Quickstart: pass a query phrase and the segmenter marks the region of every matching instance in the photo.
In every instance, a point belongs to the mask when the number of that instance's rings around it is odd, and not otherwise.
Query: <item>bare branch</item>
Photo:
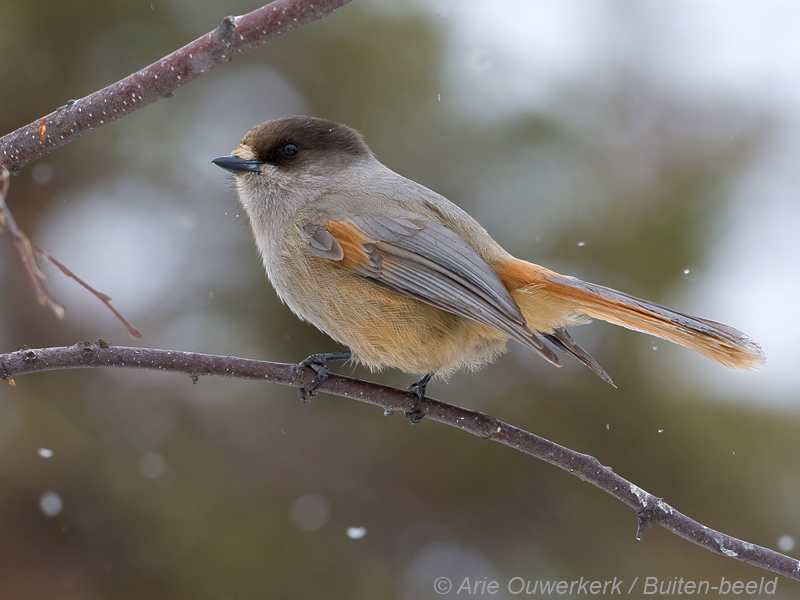
[[[47,259],[61,271],[65,276],[74,280],[81,286],[101,301],[106,307],[125,327],[130,335],[135,338],[141,338],[141,333],[127,321],[111,303],[112,298],[106,294],[96,289],[79,277],[61,262],[54,257],[49,253],[32,243],[30,245],[33,251]]]
[[[591,456],[579,453],[479,412],[469,410],[428,398],[416,406],[417,398],[415,394],[371,383],[331,374],[319,390],[378,406],[387,411],[422,411],[428,418],[505,445],[554,465],[594,485],[635,510],[638,518],[637,540],[653,524],[658,524],[681,537],[711,551],[796,580],[800,580],[800,561],[763,547],[751,544],[706,527],[620,476]],[[201,375],[207,375],[260,380],[295,387],[313,387],[317,382],[317,375],[310,369],[299,369],[296,365],[276,363],[231,357],[155,349],[114,347],[98,339],[96,343],[82,342],[74,346],[33,350],[25,348],[17,352],[0,355],[0,378],[13,383],[13,376],[50,370],[97,367],[123,367],[184,373],[195,379]]]
[[[353,0],[279,0],[240,17],[226,17],[216,29],[145,68],[107,87],[79,100],[73,100],[44,117],[0,138],[0,164],[15,172],[32,161],[98,127],[117,119],[161,98],[170,97],[175,90],[215,67],[252,48],[302,25],[324,17]]]
[[[56,301],[44,286],[43,281],[47,276],[38,266],[34,254],[35,253],[45,258],[58,268],[66,276],[73,279],[80,285],[99,299],[123,324],[131,335],[136,338],[141,338],[140,332],[135,328],[113,307],[109,296],[95,289],[75,274],[62,263],[46,251],[31,242],[25,233],[19,229],[13,216],[8,207],[5,199],[9,188],[9,172],[7,168],[0,166],[0,231],[7,230],[36,291],[37,299],[40,305],[48,306],[58,318],[63,318],[66,312],[63,306]]]
[[[15,249],[16,249],[34,287],[39,304],[48,306],[59,318],[63,318],[66,310],[47,292],[41,281],[47,277],[38,266],[35,259],[33,246],[29,239],[18,226],[5,200],[8,195],[10,174],[7,168],[0,166],[0,232],[4,230],[8,231]]]
[[[17,225],[5,201],[8,188],[8,176],[34,160],[88,132],[162,98],[170,97],[174,90],[237,55],[301,25],[321,18],[352,0],[279,0],[240,17],[226,17],[216,29],[155,63],[115,83],[80,100],[72,100],[49,115],[0,138],[0,230],[7,230],[35,289],[38,303],[48,307],[61,319],[66,311],[52,296],[41,282],[47,277],[38,267],[34,253],[44,257],[98,298],[123,324],[132,336],[138,338],[141,334],[111,305],[109,296],[93,288],[51,255],[32,243]]]

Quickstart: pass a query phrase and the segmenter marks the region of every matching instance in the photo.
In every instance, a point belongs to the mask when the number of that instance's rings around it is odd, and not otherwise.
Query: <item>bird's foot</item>
[[[425,413],[419,410],[419,406],[425,396],[427,386],[432,376],[430,372],[408,387],[407,391],[414,393],[417,397],[417,399],[412,410],[405,413],[405,417],[413,424],[415,424],[422,420],[425,415]]]
[[[316,390],[320,388],[326,381],[330,373],[326,363],[333,361],[348,360],[352,357],[352,352],[349,350],[337,352],[314,354],[299,363],[295,368],[298,373],[302,375],[302,369],[306,368],[310,368],[317,374],[318,380],[317,384],[310,388],[301,387],[297,389],[301,401],[305,404],[309,402],[309,398],[314,397]]]

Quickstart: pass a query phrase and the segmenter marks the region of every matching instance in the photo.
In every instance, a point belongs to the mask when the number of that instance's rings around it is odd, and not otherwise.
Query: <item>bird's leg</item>
[[[318,382],[314,387],[309,389],[304,387],[298,388],[298,395],[303,403],[308,403],[308,398],[314,397],[316,391],[320,386],[324,384],[330,373],[326,363],[333,361],[342,361],[352,359],[352,353],[350,349],[344,351],[315,354],[310,356],[298,364],[296,368],[297,372],[306,367],[310,368],[318,375]]]
[[[413,424],[417,423],[424,417],[424,413],[418,410],[419,404],[421,403],[425,396],[427,385],[432,377],[432,373],[428,373],[407,388],[407,391],[414,393],[417,397],[417,399],[412,410],[405,413],[406,418]]]

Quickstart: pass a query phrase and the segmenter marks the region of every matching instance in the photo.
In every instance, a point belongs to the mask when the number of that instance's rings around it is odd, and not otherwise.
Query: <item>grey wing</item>
[[[404,217],[376,215],[368,216],[359,215],[346,220],[305,226],[303,230],[308,248],[317,255],[332,260],[342,260],[345,254],[336,236],[343,222],[349,228],[357,228],[362,254],[359,260],[347,260],[347,266],[386,288],[496,329],[529,347],[554,364],[560,364],[556,355],[527,325],[519,307],[495,272],[461,237],[442,225],[413,216]]]

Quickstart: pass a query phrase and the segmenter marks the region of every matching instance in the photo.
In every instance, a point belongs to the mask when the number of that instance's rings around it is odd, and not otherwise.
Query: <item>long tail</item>
[[[748,371],[760,368],[765,364],[765,356],[760,347],[739,330],[720,323],[683,314],[661,305],[634,297],[612,289],[559,274],[534,264],[515,259],[500,269],[500,276],[507,284],[527,320],[530,327],[557,338],[556,345],[573,354],[603,377],[604,373],[595,368],[596,362],[575,344],[594,365],[570,349],[570,339],[562,325],[580,324],[593,317],[621,326],[653,335],[687,347],[731,369]]]

